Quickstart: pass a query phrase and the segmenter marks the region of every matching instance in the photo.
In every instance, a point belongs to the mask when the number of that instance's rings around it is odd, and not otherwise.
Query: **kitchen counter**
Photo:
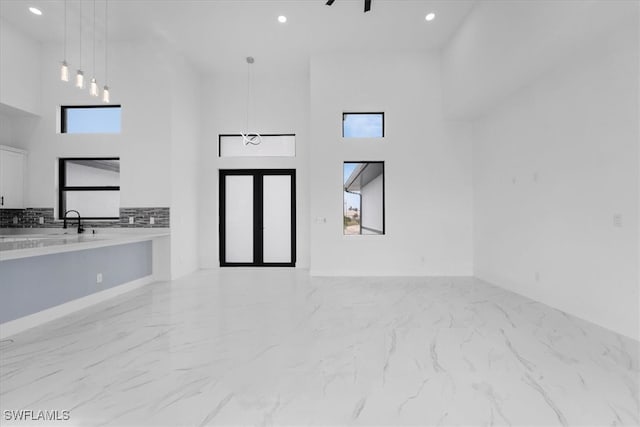
[[[75,251],[145,241],[166,237],[170,235],[170,230],[166,228],[158,228],[156,229],[97,229],[94,234],[91,229],[82,234],[77,234],[74,229],[65,230],[57,229],[17,229],[0,229],[0,261],[58,253]]]

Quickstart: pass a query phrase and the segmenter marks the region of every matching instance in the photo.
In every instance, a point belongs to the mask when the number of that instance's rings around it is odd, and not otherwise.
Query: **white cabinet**
[[[0,208],[11,209],[20,209],[24,208],[24,194],[26,170],[26,151],[6,146],[0,146]]]

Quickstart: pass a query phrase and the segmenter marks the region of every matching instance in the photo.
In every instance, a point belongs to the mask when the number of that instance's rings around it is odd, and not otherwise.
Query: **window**
[[[343,231],[345,235],[380,235],[385,234],[384,181],[384,162],[345,162],[343,166]]]
[[[240,134],[221,134],[219,137],[219,157],[295,157],[295,134],[261,134],[259,139],[252,143],[245,142]]]
[[[61,106],[61,133],[77,134],[98,133],[120,133],[121,129],[121,105],[112,105],[108,106]]]
[[[115,158],[59,158],[59,219],[63,218],[65,212],[72,209],[78,211],[83,219],[119,219],[120,199],[120,159]]]
[[[348,138],[380,138],[384,137],[384,113],[343,113],[343,137]]]

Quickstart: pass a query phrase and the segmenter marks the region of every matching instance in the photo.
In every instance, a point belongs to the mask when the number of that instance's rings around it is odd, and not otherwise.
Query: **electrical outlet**
[[[44,224],[44,217],[39,217],[39,221],[38,219],[40,225]]]
[[[98,284],[102,283],[103,279],[103,277],[102,273],[97,273],[96,279],[96,283]]]
[[[149,225],[154,225],[155,223],[155,219],[154,217],[150,217],[149,223],[151,224]]]
[[[129,217],[129,224],[134,224],[134,217]]]
[[[615,213],[613,217],[613,225],[616,227],[622,227],[622,214],[618,213]]]

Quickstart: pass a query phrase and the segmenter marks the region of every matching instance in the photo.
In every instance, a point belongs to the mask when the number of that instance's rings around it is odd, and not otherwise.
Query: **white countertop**
[[[171,231],[167,228],[145,229],[128,229],[100,228],[102,229],[89,230],[82,234],[77,234],[74,229],[65,230],[59,229],[18,229],[19,233],[14,229],[0,229],[0,261],[36,256],[96,248],[145,241],[169,236]]]

